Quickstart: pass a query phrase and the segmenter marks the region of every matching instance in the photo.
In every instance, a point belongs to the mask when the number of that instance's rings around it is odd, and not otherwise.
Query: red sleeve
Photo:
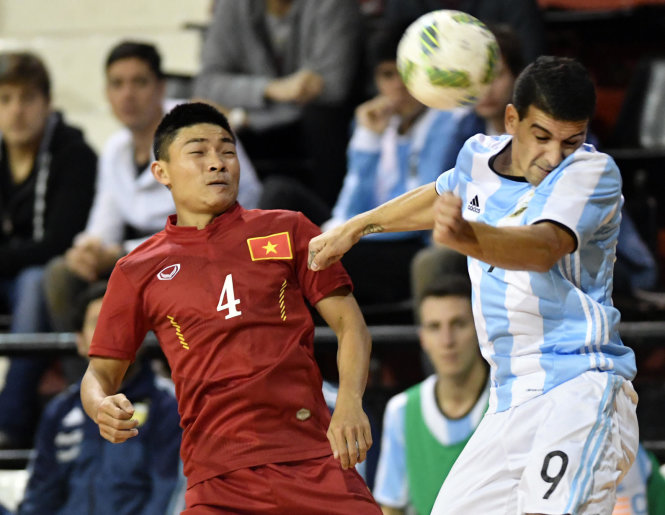
[[[353,286],[350,277],[339,261],[323,271],[312,272],[307,266],[309,241],[321,233],[320,229],[299,212],[294,234],[295,260],[296,271],[303,294],[312,306],[336,289],[346,286],[352,290]]]
[[[148,324],[142,310],[142,303],[138,292],[118,263],[114,269],[109,280],[108,287],[104,297],[100,314],[95,330],[92,343],[89,352],[89,356],[93,356],[134,360],[136,352],[145,338],[148,328]]]

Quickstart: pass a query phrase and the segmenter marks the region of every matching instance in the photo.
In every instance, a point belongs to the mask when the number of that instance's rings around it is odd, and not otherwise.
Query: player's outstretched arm
[[[310,241],[308,267],[314,271],[324,269],[341,259],[346,252],[365,235],[381,232],[394,232],[432,229],[434,224],[433,211],[433,204],[437,197],[434,183],[429,183],[406,193],[375,208],[352,218],[343,224],[323,233]]]
[[[117,359],[92,357],[82,381],[81,388],[81,398],[84,409],[89,416],[98,424],[101,436],[113,443],[121,443],[138,434],[137,426],[139,421],[132,419],[134,408],[130,401],[122,394],[115,394],[119,387],[129,365],[131,361]]]
[[[447,245],[453,249],[491,265],[508,270],[524,270],[542,272],[549,270],[563,256],[575,250],[575,239],[570,233],[553,223],[545,222],[531,225],[511,227],[495,227],[483,223],[466,221],[462,215],[462,204],[461,199],[449,192],[445,192],[437,199],[434,206],[434,218],[435,222],[433,237],[436,242]]]
[[[365,460],[367,452],[372,444],[372,440],[369,421],[362,407],[362,398],[367,381],[371,343],[370,334],[356,300],[346,287],[336,291],[319,301],[315,307],[338,337],[338,349],[337,358],[340,382],[336,405],[327,434],[334,457],[340,460],[341,467],[345,469]]]

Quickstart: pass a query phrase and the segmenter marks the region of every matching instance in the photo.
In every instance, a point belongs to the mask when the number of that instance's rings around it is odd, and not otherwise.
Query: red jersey
[[[246,210],[237,203],[203,229],[176,226],[173,215],[163,230],[118,262],[112,274],[89,355],[133,360],[148,330],[153,330],[171,367],[183,430],[181,454],[190,485],[240,468],[323,456],[331,453],[326,433],[331,418],[322,394],[322,379],[313,354],[314,325],[305,298],[312,306],[339,287],[352,285],[340,263],[320,273],[307,270],[308,241],[321,231],[301,214],[289,211]]]

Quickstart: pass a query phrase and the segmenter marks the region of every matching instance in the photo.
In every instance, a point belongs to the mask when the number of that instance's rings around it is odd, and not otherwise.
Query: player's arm
[[[373,209],[355,216],[343,224],[323,233],[310,241],[308,266],[312,270],[319,270],[324,269],[340,259],[361,237],[372,233],[409,231],[431,229],[434,223],[433,212],[433,204],[437,197],[434,183],[429,183],[412,190]]]
[[[124,394],[116,394],[131,361],[110,358],[92,357],[82,380],[81,389],[81,397],[84,411],[98,424],[101,436],[113,443],[121,443],[138,434],[137,426],[139,421],[132,419],[134,412],[134,407]]]
[[[450,193],[443,193],[435,203],[434,214],[435,225],[433,235],[435,241],[446,245],[462,253],[494,266],[510,270],[524,270],[544,272],[550,269],[559,259],[575,250],[576,244],[575,238],[566,230],[552,222],[544,222],[531,225],[514,227],[495,227],[479,222],[469,222],[462,217],[462,203],[460,198]]]
[[[395,508],[383,505],[380,505],[383,515],[403,515],[405,514],[405,510],[400,508]]]
[[[339,458],[342,468],[346,469],[364,461],[368,450],[372,444],[369,420],[362,408],[362,398],[367,380],[371,347],[371,338],[360,309],[354,297],[347,288],[340,288],[317,303],[315,307],[337,336],[338,342],[337,360],[340,380],[336,405],[327,434],[335,458]]]

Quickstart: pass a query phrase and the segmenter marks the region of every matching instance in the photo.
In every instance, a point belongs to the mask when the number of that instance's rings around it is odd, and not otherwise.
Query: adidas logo
[[[476,213],[480,213],[479,201],[477,195],[475,195],[472,199],[467,205],[467,209]]]

